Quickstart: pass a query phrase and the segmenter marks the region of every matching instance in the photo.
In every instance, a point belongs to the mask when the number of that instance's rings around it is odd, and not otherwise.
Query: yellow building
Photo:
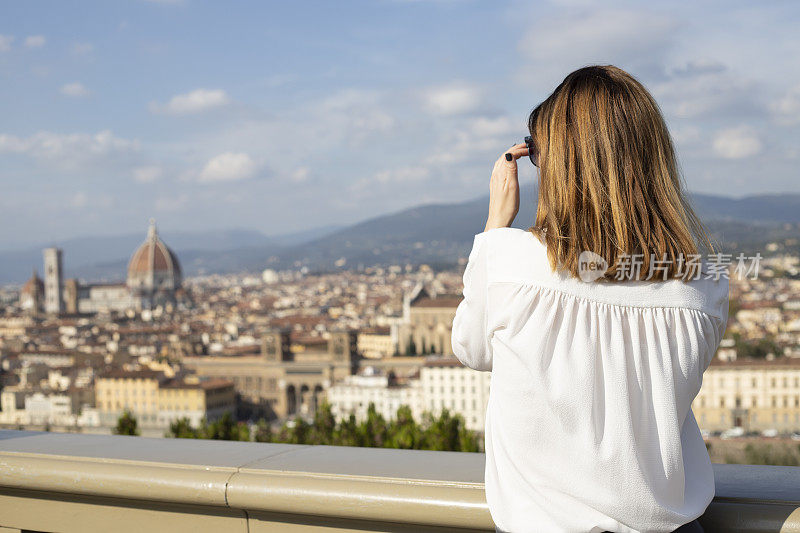
[[[691,406],[700,429],[712,431],[740,427],[747,431],[760,431],[772,429],[782,432],[800,431],[800,360],[791,358],[781,358],[773,360],[747,360],[723,361],[715,358],[704,374],[701,389]]]
[[[233,381],[213,378],[200,380],[197,376],[188,376],[183,380],[173,380],[162,384],[158,390],[159,406],[158,421],[161,426],[167,427],[173,422],[181,418],[188,418],[192,426],[199,427],[204,416],[210,422],[218,419],[228,412],[235,417],[236,413],[236,394]]]
[[[457,308],[464,296],[448,294],[431,295],[424,287],[417,287],[410,295],[406,295],[404,303],[403,322],[399,329],[399,352],[403,355],[433,354],[442,355],[453,355],[451,342],[452,326]]]
[[[158,392],[160,384],[165,382],[168,378],[161,372],[147,369],[139,370],[127,370],[115,369],[97,377],[95,381],[96,404],[102,425],[113,426],[125,409],[129,409],[135,416],[139,425],[144,426],[155,426],[158,422],[159,398]]]
[[[392,335],[390,327],[380,327],[366,330],[361,330],[358,334],[358,351],[363,357],[373,359],[379,359],[393,356],[398,348],[398,340]]]
[[[97,377],[95,382],[96,404],[102,425],[113,427],[126,408],[130,410],[140,426],[146,428],[168,428],[173,421],[184,417],[188,418],[193,426],[198,426],[203,417],[210,421],[217,419],[227,411],[236,414],[236,395],[233,384],[230,380],[214,379],[201,379],[196,376],[188,376],[184,379],[170,379],[161,372],[152,369],[130,370],[116,369]]]

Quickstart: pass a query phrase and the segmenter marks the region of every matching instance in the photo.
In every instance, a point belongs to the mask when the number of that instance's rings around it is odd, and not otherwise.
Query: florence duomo
[[[169,312],[179,305],[187,303],[186,293],[182,288],[182,271],[177,256],[159,237],[155,221],[151,219],[145,241],[134,251],[128,264],[126,281],[115,283],[81,283],[77,278],[64,279],[63,252],[60,248],[51,247],[43,250],[44,264],[44,281],[40,278],[35,270],[20,292],[20,306],[30,314],[91,314],[105,312],[145,311],[160,308]]]

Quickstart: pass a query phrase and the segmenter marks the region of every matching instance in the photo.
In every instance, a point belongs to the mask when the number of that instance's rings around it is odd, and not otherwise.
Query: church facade
[[[27,312],[34,315],[43,312],[50,314],[92,314],[104,312],[124,312],[130,310],[138,311],[162,307],[167,309],[178,304],[183,296],[181,267],[176,255],[158,236],[155,221],[151,220],[146,239],[133,253],[128,264],[126,281],[122,283],[103,283],[85,284],[76,279],[63,279],[63,251],[58,248],[48,248],[43,251],[44,261],[44,280],[40,279],[35,271],[31,279],[24,285],[20,295],[20,305]]]

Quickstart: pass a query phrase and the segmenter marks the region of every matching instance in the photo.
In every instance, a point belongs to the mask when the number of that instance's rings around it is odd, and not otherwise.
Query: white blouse
[[[584,281],[550,269],[544,244],[530,232],[513,228],[496,228],[476,235],[463,278],[464,298],[457,308],[452,331],[452,347],[457,358],[469,368],[493,372],[485,425],[485,489],[488,506],[498,530],[510,532],[670,532],[701,515],[713,498],[715,487],[710,459],[690,406],[701,386],[703,371],[708,367],[725,330],[728,311],[728,277],[701,275],[699,280]]]

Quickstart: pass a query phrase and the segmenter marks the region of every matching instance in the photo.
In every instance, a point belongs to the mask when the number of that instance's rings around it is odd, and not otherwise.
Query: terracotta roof
[[[457,307],[463,298],[462,297],[448,296],[440,296],[436,298],[421,297],[410,305],[413,307],[438,308],[453,308]]]
[[[429,357],[425,359],[424,366],[429,367],[460,367],[465,366],[455,357],[446,357],[436,356],[434,357]]]
[[[22,294],[32,294],[35,288],[39,294],[43,294],[44,290],[44,285],[42,280],[38,276],[37,272],[34,270],[31,278],[26,281],[21,290]]]
[[[716,368],[714,369],[729,368],[756,367],[796,368],[800,369],[800,358],[783,357],[779,357],[773,360],[759,359],[737,359],[733,361],[724,361],[714,356],[709,366]]]
[[[165,377],[163,372],[149,369],[133,370],[112,369],[103,373],[97,377],[101,379],[105,378],[108,379],[159,379]]]
[[[170,389],[201,389],[208,390],[217,388],[230,387],[234,385],[232,381],[220,378],[211,378],[213,379],[202,380],[198,383],[187,383],[186,381],[174,379],[160,386],[161,388]]]
[[[171,272],[181,277],[181,268],[176,256],[160,239],[156,231],[154,222],[151,222],[151,226],[146,240],[134,253],[128,265],[128,276],[130,277],[139,274],[146,274],[150,272]]]

